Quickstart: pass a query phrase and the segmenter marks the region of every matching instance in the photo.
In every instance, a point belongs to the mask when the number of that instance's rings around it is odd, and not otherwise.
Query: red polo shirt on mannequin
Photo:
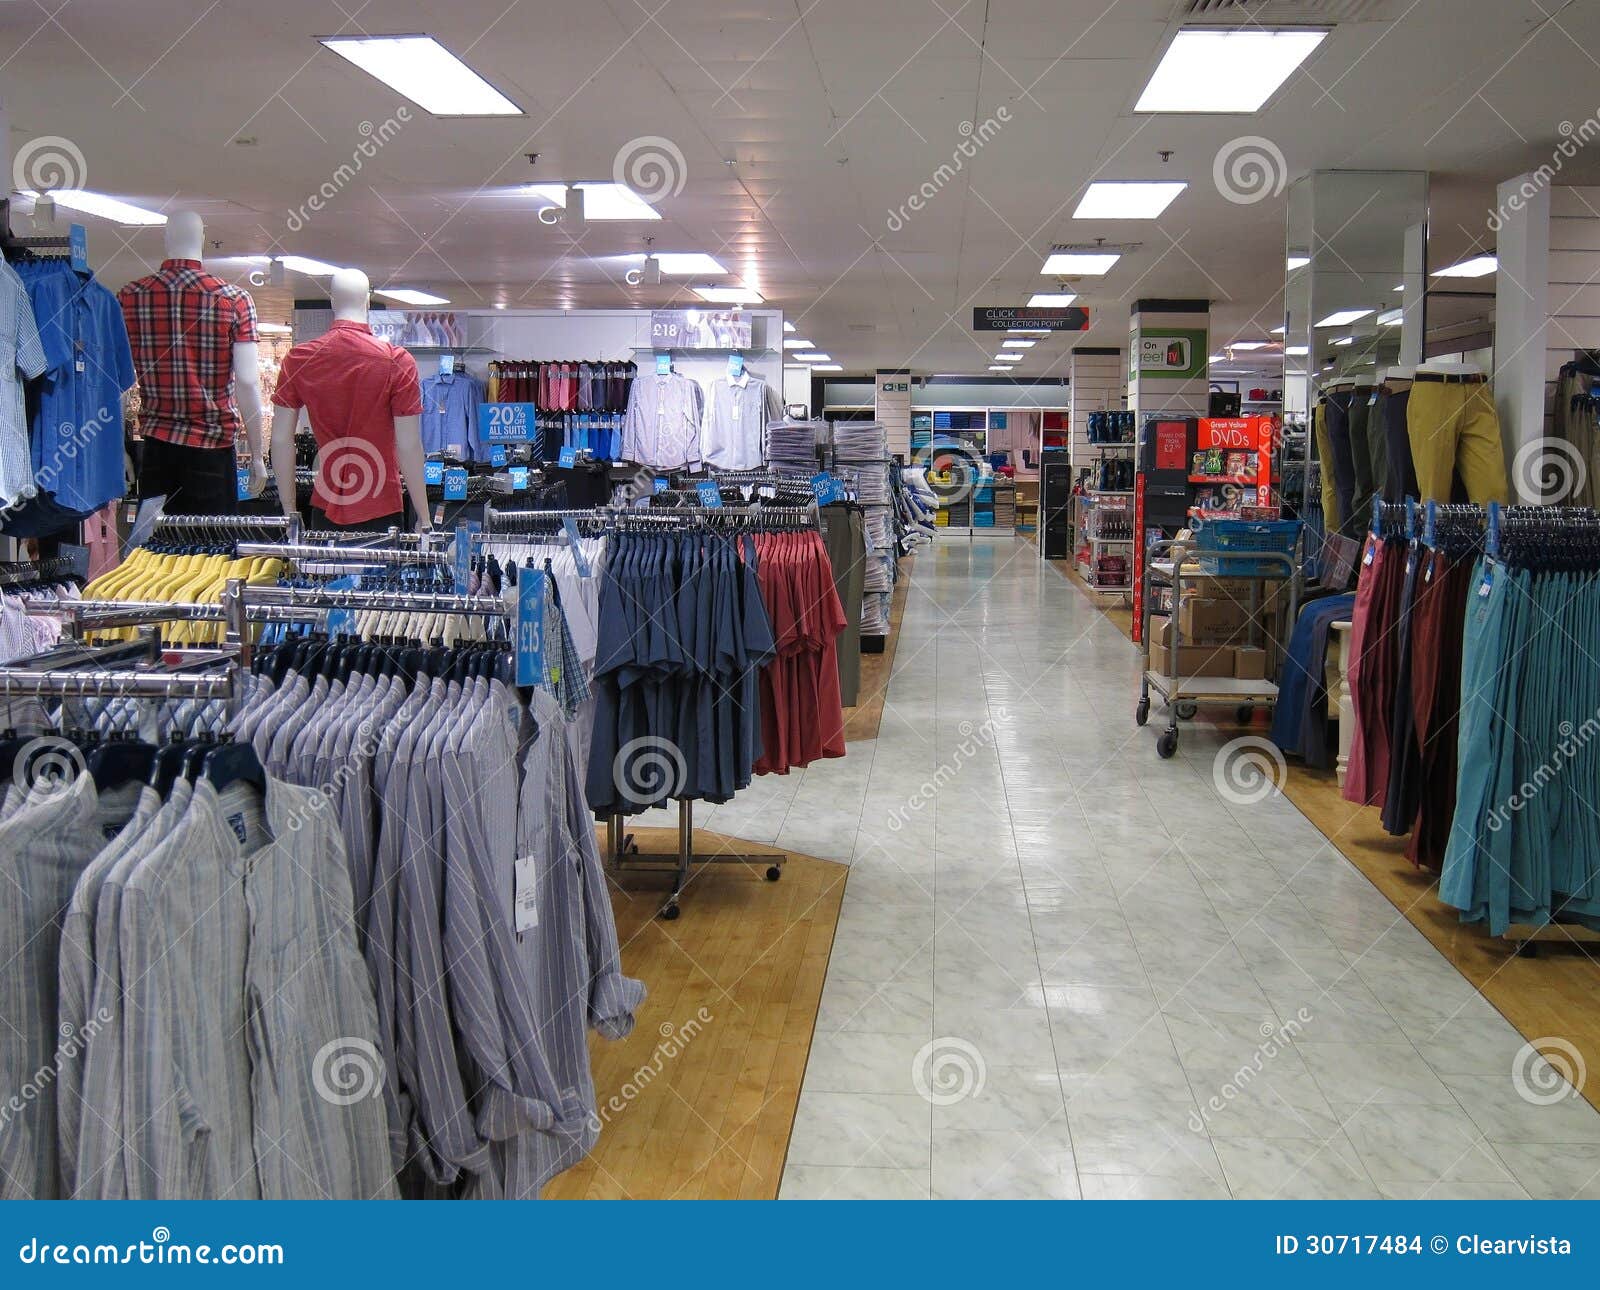
[[[335,524],[352,525],[403,511],[402,478],[396,462],[394,418],[422,413],[420,385],[415,361],[407,351],[375,337],[366,323],[337,319],[322,337],[296,345],[284,359],[272,401],[277,407],[306,410],[319,449],[312,502]]]

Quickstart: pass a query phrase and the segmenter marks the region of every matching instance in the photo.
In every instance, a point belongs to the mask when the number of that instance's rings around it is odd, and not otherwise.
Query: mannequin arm
[[[250,481],[252,494],[259,494],[266,481],[266,454],[263,443],[264,414],[260,384],[258,348],[256,342],[238,342],[232,346],[232,364],[236,398],[243,422],[247,447],[250,455]]]
[[[425,455],[420,435],[420,415],[395,416],[394,425],[397,463],[401,471],[407,493],[417,518],[417,532],[431,531],[432,520],[427,497],[425,477]]]
[[[295,430],[300,410],[275,406],[271,434],[271,453],[273,474],[276,481],[283,513],[289,516],[298,515],[295,469]]]

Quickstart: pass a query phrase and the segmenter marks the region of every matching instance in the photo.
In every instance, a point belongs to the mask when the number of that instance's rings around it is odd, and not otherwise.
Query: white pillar
[[[1145,299],[1136,301],[1130,315],[1128,400],[1141,427],[1150,416],[1203,417],[1209,413],[1209,300]]]
[[[1070,442],[1070,460],[1075,473],[1089,462],[1088,418],[1091,411],[1123,409],[1125,396],[1125,368],[1121,350],[1113,348],[1085,347],[1071,351],[1069,372]]]
[[[911,377],[909,369],[879,369],[874,376],[875,417],[885,428],[888,450],[891,455],[901,455],[906,461],[910,461],[910,439]]]

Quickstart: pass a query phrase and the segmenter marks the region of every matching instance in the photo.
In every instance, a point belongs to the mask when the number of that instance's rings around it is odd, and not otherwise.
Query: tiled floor
[[[1125,638],[1029,546],[1009,540],[943,541],[919,555],[879,739],[799,775],[767,780],[699,821],[709,828],[852,864],[784,1174],[783,1196],[1264,1197],[1600,1197],[1600,1116],[1537,1060],[1519,1065],[1523,1039],[1283,797],[1232,802],[1213,783],[1214,759],[1235,731],[1187,724],[1177,759],[1158,760],[1152,730],[1133,726],[1139,658]]]

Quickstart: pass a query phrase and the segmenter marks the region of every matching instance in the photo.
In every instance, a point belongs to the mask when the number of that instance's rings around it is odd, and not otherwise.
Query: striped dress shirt
[[[53,1199],[60,1195],[55,1078],[67,1037],[57,1032],[58,966],[61,921],[83,869],[132,816],[141,786],[131,785],[99,795],[91,776],[83,776],[31,801],[0,826],[0,877],[7,892],[0,904],[0,1067],[0,1195],[9,1199]]]
[[[216,791],[202,778],[178,829],[139,863],[123,889],[117,933],[123,976],[122,1160],[131,1199],[257,1199],[262,1195],[256,1166],[250,1064],[245,1041],[247,1018],[245,979],[249,943],[248,860],[234,843],[229,854],[218,845]],[[242,812],[232,828],[247,829]]]
[[[97,1199],[125,1199],[130,1195],[123,1157],[123,1074],[125,1049],[122,964],[118,938],[123,889],[143,859],[162,846],[181,845],[181,832],[193,786],[181,779],[174,783],[170,797],[147,827],[145,836],[153,840],[148,848],[132,842],[103,874],[92,911],[94,972],[92,1010],[101,1026],[90,1043],[84,1068],[81,1125],[74,1197]]]
[[[518,938],[519,959],[531,992],[541,1046],[566,1097],[579,1101],[588,1113],[578,1133],[529,1131],[497,1146],[494,1170],[480,1194],[533,1200],[556,1174],[581,1160],[598,1139],[599,1126],[587,1044],[588,1028],[607,1038],[624,1038],[633,1028],[635,1011],[646,995],[643,984],[622,974],[619,948],[602,865],[560,707],[551,696],[534,690],[529,709],[539,731],[524,756],[517,816],[517,857],[532,859],[536,873],[538,926]],[[505,918],[514,917],[506,884],[500,884]]]
[[[623,427],[622,455],[624,459],[664,470],[687,468],[698,469],[701,463],[700,428],[704,402],[699,383],[677,372],[666,375],[648,374],[638,376],[632,383]]]
[[[62,1196],[71,1197],[77,1193],[78,1155],[85,1115],[104,1116],[104,1108],[87,1109],[82,1098],[89,1047],[100,1040],[102,1022],[91,1023],[95,984],[94,935],[95,910],[102,884],[119,859],[148,836],[147,830],[161,810],[162,799],[154,788],[144,787],[132,818],[113,842],[98,853],[79,877],[63,919],[58,964],[58,1021],[61,1032],[79,1034],[83,1041],[64,1050],[56,1082]]]
[[[392,1199],[396,1194],[382,1091],[375,1004],[356,942],[346,864],[331,803],[318,792],[270,780],[264,806],[253,789],[237,784],[219,793],[202,783],[193,809],[204,817],[210,836],[208,852],[226,866],[235,856],[249,858],[246,876],[249,940],[244,983],[250,1026],[242,1037],[249,1054],[255,1157],[264,1199]]]

